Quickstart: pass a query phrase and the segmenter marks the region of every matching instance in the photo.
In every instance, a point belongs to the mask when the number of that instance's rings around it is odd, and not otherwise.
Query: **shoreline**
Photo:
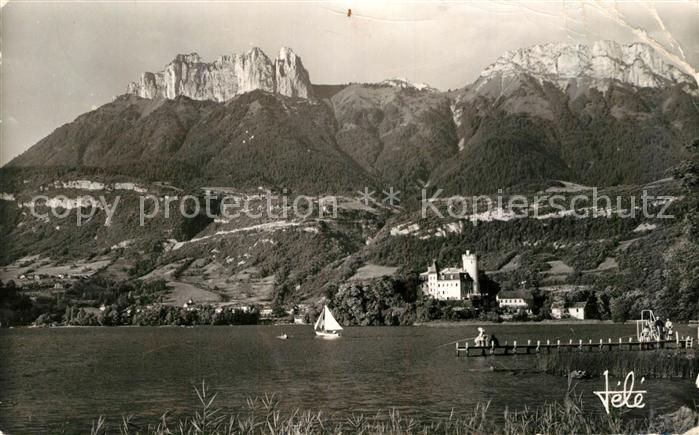
[[[470,319],[468,320],[446,321],[441,320],[428,322],[417,322],[411,325],[401,325],[397,326],[383,325],[361,326],[346,326],[352,328],[378,327],[382,328],[411,327],[444,328],[463,326],[511,326],[583,325],[634,325],[634,321],[627,321],[623,323],[616,323],[611,320],[598,320],[594,319],[580,320],[574,320],[570,319],[562,320],[549,319],[538,321],[507,321],[499,322]],[[33,325],[1,326],[0,330],[19,329],[52,329],[85,328],[182,328],[211,327],[239,327],[262,326],[276,326],[289,327],[312,326],[312,324],[287,323],[268,321],[264,321],[256,324],[232,324],[212,325],[208,324],[194,325],[87,325]],[[675,326],[699,327],[699,325],[691,321],[686,322],[677,322]]]
[[[562,320],[548,319],[537,321],[505,321],[499,322],[474,319],[469,319],[467,320],[447,321],[440,320],[428,322],[416,322],[411,326],[437,327],[435,328],[465,325],[472,325],[476,326],[481,325],[487,325],[491,326],[496,325],[549,325],[553,324],[558,325],[579,325],[602,324],[613,324],[622,325],[633,324],[633,322],[629,321],[622,323],[616,323],[611,320],[599,320],[595,319],[579,320],[568,319]]]

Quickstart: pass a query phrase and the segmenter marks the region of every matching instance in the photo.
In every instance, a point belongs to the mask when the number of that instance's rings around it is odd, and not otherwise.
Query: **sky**
[[[240,53],[256,45],[273,58],[282,46],[291,47],[301,58],[314,84],[376,82],[392,77],[402,77],[444,90],[462,87],[470,83],[504,51],[550,42],[588,43],[605,38],[623,43],[648,42],[684,71],[695,76],[699,65],[699,0],[671,2],[611,2],[585,1],[514,3],[504,2],[420,1],[404,2],[358,1],[326,2],[126,1],[53,1],[1,0],[0,129],[0,164],[4,164],[58,127],[124,93],[128,83],[138,79],[143,71],[159,71],[179,53],[197,52],[208,62],[224,54]]]

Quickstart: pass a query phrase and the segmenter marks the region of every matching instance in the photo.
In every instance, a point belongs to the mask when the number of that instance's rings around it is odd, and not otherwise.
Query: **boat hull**
[[[316,336],[326,339],[333,339],[338,338],[340,337],[339,333],[335,333],[319,331],[315,331]]]

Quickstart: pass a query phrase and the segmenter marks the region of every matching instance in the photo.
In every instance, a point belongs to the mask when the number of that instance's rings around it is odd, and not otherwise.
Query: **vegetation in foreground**
[[[582,352],[556,352],[549,354],[541,354],[537,356],[537,368],[551,374],[568,375],[572,372],[583,373],[588,376],[601,376],[607,369],[611,375],[622,377],[632,371],[638,376],[643,376],[647,378],[675,378],[694,379],[699,371],[699,349],[681,349],[679,350],[659,350],[638,352],[634,351],[619,351],[594,353]]]
[[[142,425],[136,424],[132,416],[124,417],[117,423],[112,423],[101,417],[92,423],[91,435],[122,434],[189,434],[193,435],[208,434],[336,434],[345,433],[368,434],[430,434],[495,433],[510,434],[537,433],[541,434],[566,433],[681,433],[699,425],[699,413],[684,407],[672,414],[652,418],[633,418],[622,412],[614,412],[609,415],[594,413],[584,408],[581,397],[574,393],[574,389],[569,380],[569,390],[562,402],[547,404],[537,408],[525,408],[520,411],[505,410],[501,415],[491,410],[489,403],[478,403],[473,410],[457,418],[452,411],[449,418],[434,422],[422,422],[393,410],[382,412],[369,416],[357,413],[340,420],[319,412],[294,410],[286,413],[280,409],[280,402],[276,394],[248,400],[245,408],[234,414],[229,414],[214,405],[216,397],[203,382],[201,389],[196,389],[198,400],[197,409],[189,416],[176,418],[165,412],[158,421]]]

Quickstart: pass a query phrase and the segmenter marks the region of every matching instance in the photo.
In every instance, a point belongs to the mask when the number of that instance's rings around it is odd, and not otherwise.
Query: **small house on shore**
[[[576,319],[583,320],[585,319],[585,313],[587,302],[575,302],[571,306],[567,307],[568,313],[571,317]]]
[[[551,317],[555,319],[560,319],[564,317],[568,317],[580,320],[584,320],[586,317],[586,310],[587,302],[576,302],[571,304],[565,305],[561,303],[554,304],[551,309]]]
[[[496,296],[496,300],[500,308],[505,309],[530,311],[533,303],[533,297],[531,291],[525,290],[513,290],[511,291],[500,291]]]

